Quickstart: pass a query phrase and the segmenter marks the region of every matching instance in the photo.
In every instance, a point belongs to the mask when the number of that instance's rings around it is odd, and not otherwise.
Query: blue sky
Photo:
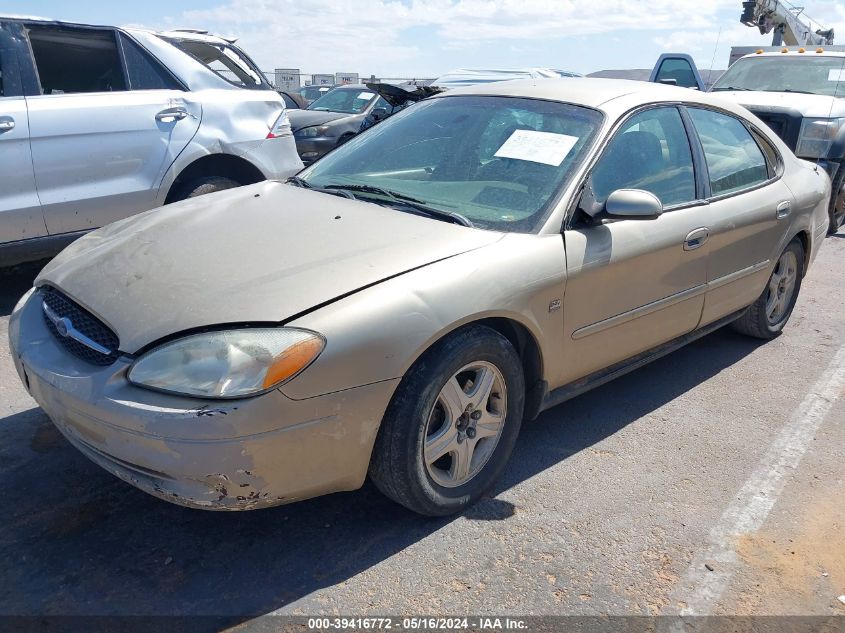
[[[432,77],[456,67],[555,67],[584,73],[611,68],[650,68],[661,52],[689,52],[701,67],[709,68],[715,52],[715,68],[726,68],[731,45],[768,45],[771,38],[739,24],[740,0],[532,0],[177,0],[147,0],[135,4],[87,0],[6,0],[3,13],[34,15],[91,23],[144,26],[151,28],[201,28],[225,35],[233,35],[262,68],[293,67],[308,73],[344,71],[386,77]],[[826,27],[835,26],[845,44],[845,2],[805,0],[806,12]]]

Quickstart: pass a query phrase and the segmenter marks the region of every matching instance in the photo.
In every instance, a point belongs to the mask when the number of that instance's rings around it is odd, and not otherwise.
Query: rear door
[[[0,244],[46,235],[45,224],[36,191],[29,141],[29,124],[26,102],[23,96],[23,89],[18,56],[21,48],[5,25],[0,22]]]
[[[28,97],[32,154],[36,183],[49,233],[58,234],[95,228],[154,206],[160,183],[166,170],[195,134],[201,117],[201,107],[189,100],[189,93],[154,59],[128,36],[114,29],[69,27],[62,25],[28,24],[27,30],[40,84],[40,94]]]
[[[768,278],[791,213],[794,202],[793,195],[780,177],[779,158],[775,149],[737,117],[722,111],[689,107],[687,111],[697,132],[705,160],[709,184],[707,222],[710,232],[710,253],[708,263],[708,286],[702,324],[706,324],[749,305],[760,295]]]

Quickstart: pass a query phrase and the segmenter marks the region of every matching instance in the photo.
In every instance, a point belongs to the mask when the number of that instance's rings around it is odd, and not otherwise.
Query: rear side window
[[[58,28],[29,25],[28,34],[43,94],[57,94],[123,91],[128,89],[117,47],[114,31],[107,30]]]
[[[708,168],[712,195],[716,196],[728,194],[764,183],[769,179],[768,166],[762,151],[746,127],[736,118],[713,111],[694,108],[689,108],[689,112],[702,144]]]
[[[129,79],[129,83],[132,90],[177,89],[182,87],[168,74],[166,70],[145,51],[129,37],[122,34],[120,36]]]
[[[272,89],[260,73],[246,56],[235,47],[231,46],[197,40],[188,39],[168,38],[167,41],[189,55],[232,84],[245,88],[258,89]]]

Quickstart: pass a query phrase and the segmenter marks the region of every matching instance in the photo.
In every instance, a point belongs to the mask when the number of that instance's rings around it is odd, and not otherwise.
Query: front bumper
[[[356,489],[362,485],[381,418],[398,380],[388,381],[298,401],[290,399],[277,390],[253,398],[226,401],[194,399],[162,394],[132,386],[125,377],[131,361],[123,357],[108,367],[91,366],[64,350],[45,326],[41,313],[40,296],[37,292],[10,318],[9,333],[13,362],[26,388],[68,440],[91,460],[118,477],[155,496],[185,506],[214,510],[241,510],[273,506],[337,491]]]
[[[333,149],[337,145],[339,138],[326,136],[301,138],[295,136],[297,151],[303,164],[307,165],[315,161]]]

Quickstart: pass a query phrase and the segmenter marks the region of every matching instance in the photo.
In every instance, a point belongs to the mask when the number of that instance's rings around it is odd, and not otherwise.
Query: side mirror
[[[382,107],[372,109],[371,115],[375,121],[381,121],[382,119],[387,118],[388,114],[387,109]]]
[[[629,219],[655,219],[663,213],[663,206],[658,197],[647,191],[635,189],[619,189],[610,194],[605,204],[604,209],[608,216]]]

